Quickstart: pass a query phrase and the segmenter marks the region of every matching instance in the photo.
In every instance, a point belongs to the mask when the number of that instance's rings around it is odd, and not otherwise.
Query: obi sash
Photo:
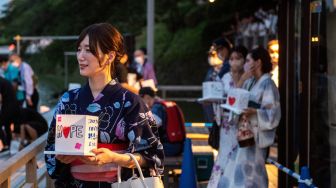
[[[74,178],[79,180],[88,181],[92,181],[111,182],[115,182],[117,179],[117,171],[118,165],[116,164],[111,163],[100,165],[96,165],[86,164],[81,161],[77,159],[72,162],[71,163],[71,173]],[[98,143],[98,148],[106,148],[114,152],[120,153],[124,153],[127,148],[128,148],[128,144],[108,144]]]

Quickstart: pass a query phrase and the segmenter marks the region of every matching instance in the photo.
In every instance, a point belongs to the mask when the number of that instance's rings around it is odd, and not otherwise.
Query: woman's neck
[[[110,75],[102,74],[101,75],[97,75],[88,79],[90,88],[93,96],[95,99],[98,95],[112,79]]]
[[[231,70],[231,75],[234,82],[234,83],[238,83],[238,81],[239,81],[241,76],[243,73],[243,71],[241,71]]]
[[[256,80],[260,80],[259,79],[263,74],[263,72],[259,69],[257,69],[255,75],[254,76]]]

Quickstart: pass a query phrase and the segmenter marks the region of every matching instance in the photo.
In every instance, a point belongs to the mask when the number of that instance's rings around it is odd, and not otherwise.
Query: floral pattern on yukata
[[[140,97],[123,88],[119,84],[112,80],[94,100],[92,93],[88,84],[79,89],[72,90],[64,93],[57,105],[49,130],[47,142],[45,149],[47,151],[53,151],[55,148],[55,118],[57,114],[81,114],[97,116],[99,117],[98,123],[99,125],[98,142],[112,144],[125,143],[129,146],[126,152],[137,153],[141,154],[146,161],[148,168],[143,170],[146,175],[155,174],[163,174],[163,161],[164,157],[163,148],[158,136],[158,130],[154,118]],[[73,178],[70,172],[70,166],[62,163],[55,158],[55,155],[46,155],[45,159],[49,175],[56,180],[55,185],[59,187],[69,187],[110,186],[110,184],[103,182],[84,182]],[[127,174],[123,179],[128,177],[132,174]],[[123,171],[129,170],[124,169]]]
[[[268,74],[264,74],[258,81],[248,80],[244,83],[243,88],[247,89],[250,88],[251,100],[261,105],[261,108],[257,110],[257,115],[251,120],[254,124],[254,134],[256,142],[256,145],[248,147],[240,148],[237,139],[237,125],[229,125],[224,119],[220,135],[220,145],[217,158],[213,168],[211,176],[208,184],[208,188],[267,188],[268,184],[267,173],[265,167],[266,148],[274,142],[275,128],[277,127],[281,117],[280,108],[280,99],[278,90]],[[232,78],[228,73],[223,78],[224,90],[227,91],[234,85],[231,84]],[[251,88],[251,83],[254,83]]]

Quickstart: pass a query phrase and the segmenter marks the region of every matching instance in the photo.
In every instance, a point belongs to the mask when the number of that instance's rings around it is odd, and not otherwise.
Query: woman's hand
[[[253,76],[252,72],[255,70],[255,66],[252,65],[249,70],[244,72],[240,78],[237,84],[235,85],[239,88],[241,88],[246,80],[247,80]]]
[[[108,163],[112,163],[116,162],[112,159],[115,159],[118,154],[108,149],[104,148],[99,148],[97,149],[93,149],[92,152],[96,155],[94,156],[81,156],[80,159],[83,162],[87,164],[98,165],[100,165]]]
[[[68,164],[72,162],[78,158],[79,158],[79,156],[67,155],[56,155],[56,159],[65,164]]]
[[[243,115],[247,116],[245,117],[250,117],[251,115],[255,115],[257,112],[258,111],[254,108],[247,108],[243,110]]]

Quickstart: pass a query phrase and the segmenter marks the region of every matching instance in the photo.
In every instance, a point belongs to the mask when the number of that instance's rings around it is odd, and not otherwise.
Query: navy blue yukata
[[[45,150],[52,151],[55,149],[55,118],[57,114],[70,114],[91,115],[99,117],[99,125],[98,142],[108,144],[127,144],[129,148],[124,152],[137,153],[141,154],[146,161],[146,168],[142,168],[145,176],[163,174],[163,160],[164,156],[163,147],[159,139],[156,123],[152,115],[140,97],[121,87],[122,86],[113,79],[95,99],[93,96],[88,83],[81,88],[65,92],[59,101],[57,105],[55,113],[49,129],[49,133]],[[55,155],[46,155],[45,159],[49,175],[55,180],[55,187],[111,187],[111,183],[105,182],[92,182],[75,179],[70,172],[70,165],[62,163],[55,158]],[[126,180],[132,175],[131,170],[123,168],[122,173],[122,179]]]

